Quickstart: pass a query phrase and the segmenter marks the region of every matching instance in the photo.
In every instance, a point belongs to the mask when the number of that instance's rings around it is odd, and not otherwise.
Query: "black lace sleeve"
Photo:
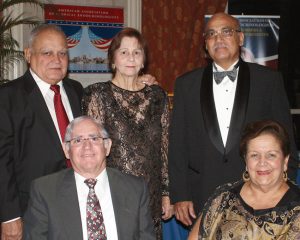
[[[170,116],[169,111],[169,104],[167,95],[166,94],[165,101],[164,111],[161,118],[162,130],[161,152],[162,156],[161,155],[162,163],[162,171],[161,169],[162,175],[162,196],[169,196],[169,184],[168,165],[168,141],[169,119]]]
[[[95,84],[85,88],[85,90],[82,102],[82,111],[84,115],[87,115],[92,117],[96,119],[102,123],[100,124],[104,124],[104,120],[105,112],[104,106],[100,96],[101,92],[100,90],[99,92],[98,84]]]

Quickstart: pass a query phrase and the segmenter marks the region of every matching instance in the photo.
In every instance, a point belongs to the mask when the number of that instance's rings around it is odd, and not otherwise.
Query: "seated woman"
[[[272,121],[258,121],[247,125],[242,137],[240,145],[240,153],[246,164],[246,169],[243,175],[243,180],[234,183],[230,183],[217,188],[215,192],[206,203],[201,215],[190,233],[189,240],[198,239],[249,239],[253,240],[258,239],[300,239],[300,189],[287,179],[287,167],[289,156],[289,140],[288,135],[285,130],[279,123]]]

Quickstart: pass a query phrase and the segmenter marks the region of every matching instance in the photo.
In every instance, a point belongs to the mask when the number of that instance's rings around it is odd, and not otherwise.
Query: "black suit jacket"
[[[66,167],[64,154],[62,148],[56,129],[43,97],[39,89],[30,72],[28,70],[22,77],[1,86],[0,91],[0,204],[0,221],[3,222],[23,215],[27,205],[30,183],[34,179],[47,174],[55,172]],[[83,90],[81,84],[73,80],[68,79],[64,79],[63,84],[71,106],[74,117],[81,115],[80,107]]]
[[[241,61],[240,65],[236,92],[230,126],[226,146],[223,145],[214,103],[213,92],[212,66],[208,64],[207,68],[201,68],[185,74],[176,80],[174,100],[174,107],[170,130],[169,164],[170,192],[172,202],[185,201],[193,201],[195,209],[199,212],[206,200],[217,186],[240,179],[245,168],[244,162],[239,155],[239,144],[242,131],[247,123],[258,120],[271,119],[281,122],[289,132],[292,144],[292,151],[289,163],[289,177],[295,180],[297,163],[297,157],[289,106],[283,84],[282,78],[279,73],[262,66]]]
[[[57,240],[79,240],[83,239],[82,225],[74,173],[72,169],[67,169],[54,174],[49,175],[33,181],[28,209],[24,217],[24,239],[37,240],[50,239]],[[119,240],[155,240],[154,230],[149,207],[149,196],[145,181],[141,178],[125,174],[115,169],[107,168],[107,171],[111,194]]]

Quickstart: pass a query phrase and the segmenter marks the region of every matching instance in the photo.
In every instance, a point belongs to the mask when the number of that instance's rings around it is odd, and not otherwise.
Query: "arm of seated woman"
[[[189,232],[188,240],[197,240],[198,238],[200,224],[202,215],[202,213],[198,218],[193,227],[190,233]]]

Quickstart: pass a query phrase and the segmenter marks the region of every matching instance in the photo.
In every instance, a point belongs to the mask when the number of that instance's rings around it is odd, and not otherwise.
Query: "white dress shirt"
[[[213,78],[213,92],[216,111],[220,130],[224,146],[226,146],[226,145],[231,118],[233,107],[236,90],[238,73],[235,81],[231,81],[227,75],[220,84],[216,84],[215,80]],[[225,71],[224,69],[215,63],[214,63],[218,71]],[[231,71],[238,61],[238,59],[235,63],[230,66],[226,71]],[[213,70],[215,71],[214,67]]]
[[[54,102],[54,92],[50,88],[51,85],[42,80],[30,69],[30,71],[41,92],[43,96],[54,124],[61,142],[63,142],[62,141],[58,124],[55,111]],[[60,92],[63,104],[68,117],[69,121],[73,121],[73,115],[69,101],[62,83],[62,81],[56,84],[60,86]]]
[[[106,169],[104,169],[97,178],[97,182],[94,189],[97,197],[100,203],[101,208],[104,220],[105,228],[108,240],[117,240],[118,238],[114,212],[109,183]],[[83,182],[87,179],[82,176],[75,172],[75,178],[77,191],[80,210],[82,226],[83,234],[83,240],[87,240],[88,238],[87,234],[86,211],[87,199],[89,191],[88,186]]]

